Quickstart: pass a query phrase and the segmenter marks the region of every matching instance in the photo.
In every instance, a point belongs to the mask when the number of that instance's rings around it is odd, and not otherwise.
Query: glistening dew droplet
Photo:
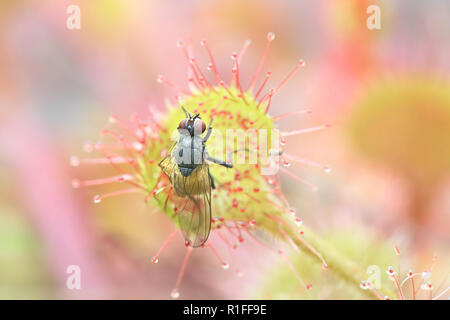
[[[70,159],[70,162],[71,166],[76,167],[80,165],[80,161],[78,157],[74,156],[73,155]]]
[[[73,179],[72,182],[72,187],[75,188],[79,188],[81,184],[80,182],[81,181],[77,179]]]
[[[178,289],[173,289],[170,295],[173,299],[175,299],[179,298],[180,294]]]
[[[93,201],[96,205],[97,204],[101,202],[101,197],[99,195],[95,195],[97,196],[94,196]]]

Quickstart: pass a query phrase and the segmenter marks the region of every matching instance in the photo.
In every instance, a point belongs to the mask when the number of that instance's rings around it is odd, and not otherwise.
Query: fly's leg
[[[206,135],[205,136],[203,139],[203,143],[206,143],[209,138],[210,138],[212,131],[212,124],[213,120],[212,118],[208,126]]]
[[[211,188],[214,189],[216,188],[215,181],[214,177],[209,173],[210,180],[211,184]]]
[[[230,164],[225,161],[209,156],[208,155],[207,160],[219,165],[223,166],[227,168],[233,168],[233,164],[231,160],[231,164]]]
[[[208,165],[208,173],[210,180],[211,188],[214,189],[216,188],[215,182],[213,177],[210,172],[209,167]]]
[[[227,168],[233,168],[234,165],[233,160],[232,154],[241,151],[250,151],[247,149],[240,149],[233,151],[228,154],[228,158],[230,163],[227,162],[210,156],[207,157],[207,161],[208,160],[216,164],[223,166]]]

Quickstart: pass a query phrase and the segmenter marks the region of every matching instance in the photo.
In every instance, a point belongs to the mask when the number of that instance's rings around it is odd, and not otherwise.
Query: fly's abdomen
[[[183,174],[174,176],[175,180],[173,184],[174,188],[178,195],[183,197],[187,195],[197,195],[205,193],[210,191],[210,184],[208,166],[206,163],[196,166],[188,176],[184,176]],[[183,169],[179,166],[181,174]]]
[[[181,173],[184,177],[186,177],[190,176],[195,169],[196,167],[196,165],[178,165],[178,167]]]

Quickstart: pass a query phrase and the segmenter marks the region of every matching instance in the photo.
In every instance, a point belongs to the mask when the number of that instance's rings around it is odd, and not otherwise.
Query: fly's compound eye
[[[202,120],[198,119],[196,119],[194,125],[194,131],[199,133],[201,132],[202,134],[206,129],[206,125]]]
[[[183,119],[179,124],[177,129],[186,129],[187,119]]]

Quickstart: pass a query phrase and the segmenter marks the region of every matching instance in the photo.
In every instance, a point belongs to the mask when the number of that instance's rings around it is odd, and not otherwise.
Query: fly
[[[177,213],[179,225],[185,239],[186,244],[195,247],[199,247],[206,243],[210,233],[211,225],[211,189],[215,189],[214,181],[209,170],[209,162],[211,162],[231,169],[234,165],[208,155],[206,144],[212,133],[212,119],[208,126],[202,121],[199,114],[192,115],[182,107],[186,117],[179,124],[177,129],[180,135],[168,154],[159,164],[162,170],[168,177],[174,189],[176,197],[175,202],[178,209]],[[206,130],[206,134],[202,137],[202,135]]]

